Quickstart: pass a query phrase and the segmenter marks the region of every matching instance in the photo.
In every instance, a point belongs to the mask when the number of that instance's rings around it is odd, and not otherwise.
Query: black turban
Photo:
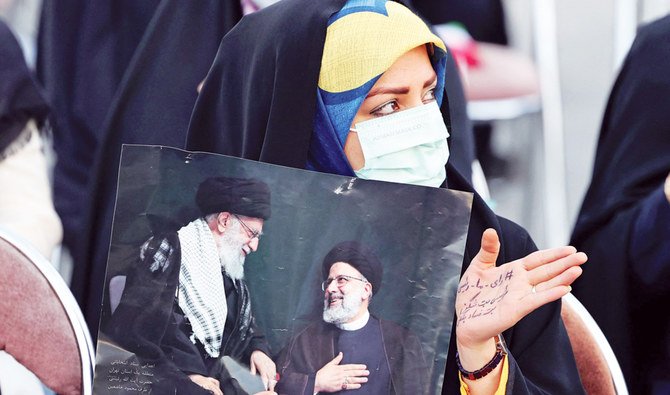
[[[270,217],[271,211],[270,203],[271,199],[270,189],[264,182],[254,179],[249,179],[225,177],[213,177],[207,179],[200,184],[196,196],[196,203],[203,215],[221,212],[228,212],[249,217],[260,218],[266,220]]]
[[[383,268],[381,262],[372,250],[357,241],[346,241],[338,244],[330,250],[323,260],[322,269],[323,278],[327,280],[331,266],[338,262],[346,263],[352,266],[360,272],[372,285],[372,293],[375,294],[381,286],[383,274]]]

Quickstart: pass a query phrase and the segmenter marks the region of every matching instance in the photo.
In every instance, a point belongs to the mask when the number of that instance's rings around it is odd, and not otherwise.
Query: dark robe
[[[112,2],[99,0],[45,0],[42,6],[37,55],[37,74],[53,107],[52,123],[54,142],[53,147],[58,157],[54,169],[54,205],[62,221],[64,234],[63,243],[73,253],[75,260],[74,276],[85,270],[80,265],[79,249],[83,232],[83,208],[88,205],[88,196],[86,192],[103,121],[126,68],[159,0],[120,0]],[[97,322],[89,319],[88,323],[95,337]],[[82,300],[75,280],[73,291],[78,300]],[[84,314],[88,316],[86,306],[82,304]],[[99,309],[99,300],[94,308]],[[95,286],[99,288],[100,281]]]
[[[181,259],[181,250],[177,233],[173,232],[161,237],[155,237],[149,240],[144,257],[129,276],[120,302],[104,332],[115,343],[133,353],[145,363],[155,364],[158,373],[152,380],[151,390],[156,394],[171,393],[187,395],[210,393],[188,379],[188,374],[197,374],[217,378],[226,394],[240,393],[237,383],[223,372],[219,374],[220,366],[215,358],[209,357],[200,343],[193,344],[189,338],[192,332],[188,320],[179,307],[176,295],[179,279]],[[251,304],[246,283],[242,280],[232,281],[226,277],[228,312],[219,356],[229,356],[241,363],[248,364],[251,353],[258,350],[271,355],[265,337],[256,325],[251,309]]]
[[[670,17],[666,17],[640,29],[613,87],[606,109],[599,137],[592,179],[575,226],[571,243],[590,257],[583,274],[573,285],[574,293],[590,312],[605,334],[620,363],[630,390],[641,394],[652,393],[653,384],[666,386],[660,393],[670,392],[670,317],[667,306],[670,299],[670,257],[665,256],[659,261],[646,261],[632,244],[637,235],[633,231],[647,201],[653,193],[660,194],[666,177],[670,171],[670,112],[666,104],[670,95]],[[652,232],[652,244],[661,248],[668,243],[670,225],[666,222],[656,232]]]
[[[189,129],[187,149],[213,152],[297,168],[305,168],[315,116],[317,84],[328,18],[343,6],[345,0],[284,0],[279,3],[246,17],[223,39],[216,59],[196,104]],[[578,394],[583,392],[568,337],[560,317],[561,303],[557,301],[537,309],[504,333],[510,352],[510,371],[508,393],[520,394],[542,392],[557,394]],[[463,266],[464,271],[480,248],[481,235],[486,228],[497,229],[501,244],[498,265],[520,258],[537,249],[530,237],[521,227],[496,216],[479,196],[475,195]],[[458,142],[461,131],[452,129],[450,145],[451,156],[447,168],[448,188],[473,192],[472,187],[453,164],[462,153]],[[452,340],[448,356],[443,393],[459,394],[459,383],[455,358],[456,343]],[[451,99],[443,101],[442,112],[449,126],[449,108]]]
[[[77,138],[76,144],[64,148],[78,152],[76,157],[65,151],[61,168],[72,167],[83,173],[75,177],[74,172],[65,175],[59,170],[59,200],[75,207],[77,212],[77,223],[66,226],[65,234],[75,235],[74,243],[67,242],[73,253],[75,264],[72,282],[72,289],[83,311],[92,334],[96,337],[111,234],[112,220],[116,195],[118,169],[122,144],[158,144],[183,148],[191,112],[197,96],[196,86],[204,79],[216,53],[221,38],[242,16],[239,0],[203,0],[193,1],[165,0],[148,2],[133,0],[137,7],[148,8],[155,12],[136,12],[134,20],[143,27],[142,31],[131,29],[123,34],[133,43],[133,52],[124,46],[123,59],[115,60],[114,82],[109,89],[118,87],[110,97],[105,89],[104,114],[96,118],[95,141],[86,137],[90,132],[82,132],[71,128],[67,136],[60,136],[64,131],[57,132],[57,139]],[[75,78],[69,74],[73,70],[47,69],[43,66],[45,73],[56,73],[49,79],[54,86],[57,95],[78,94],[60,86]],[[55,18],[54,14],[75,18],[79,10],[56,12],[63,4],[48,1],[53,10],[43,16],[58,28],[67,21]],[[45,60],[64,55],[60,52],[67,50],[59,46],[54,50],[43,49]],[[94,105],[104,99],[96,94]],[[61,97],[66,104],[75,98]],[[69,34],[70,30],[65,28],[60,34]],[[66,58],[56,64],[61,68]],[[91,183],[84,183],[84,176],[90,179]]]
[[[333,359],[340,350],[337,349],[338,338],[341,331],[336,326],[319,321],[306,327],[290,340],[287,346],[279,355],[277,361],[277,369],[280,374],[280,381],[275,390],[280,394],[300,395],[314,389],[314,380],[316,372]],[[374,319],[371,315],[368,326],[371,322],[379,327],[386,365],[390,371],[392,392],[396,394],[421,394],[427,392],[427,367],[418,338],[408,330],[390,321]],[[341,363],[362,363],[358,361],[344,362]],[[360,391],[366,392],[364,384]],[[379,395],[376,391],[371,393]]]
[[[26,64],[22,50],[13,33],[4,22],[0,20],[0,76],[0,126],[0,161],[13,152],[7,152],[23,146],[22,141],[27,142],[30,136],[29,134],[22,134],[28,121],[33,118],[40,127],[49,113],[49,107],[42,94],[41,89],[37,84]]]

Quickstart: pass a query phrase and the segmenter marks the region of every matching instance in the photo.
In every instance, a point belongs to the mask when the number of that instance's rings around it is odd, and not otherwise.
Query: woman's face
[[[434,91],[437,81],[437,76],[430,62],[425,44],[409,51],[396,60],[393,64],[376,82],[358,110],[352,122],[352,128],[358,123],[422,105],[435,100]],[[357,133],[350,130],[346,140],[344,150],[352,169],[357,170],[361,169],[366,162],[362,151]]]

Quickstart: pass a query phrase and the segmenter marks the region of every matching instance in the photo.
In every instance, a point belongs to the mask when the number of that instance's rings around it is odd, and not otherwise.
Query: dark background
[[[251,295],[254,314],[267,336],[273,353],[277,354],[295,331],[313,319],[320,320],[323,304],[323,294],[320,288],[322,258],[336,243],[346,240],[357,240],[371,247],[385,265],[382,285],[372,299],[371,312],[376,316],[394,321],[411,329],[421,340],[434,385],[441,385],[454,313],[455,292],[459,279],[470,212],[471,194],[441,189],[371,181],[293,169],[219,155],[189,152],[161,146],[124,146],[119,173],[119,181],[106,283],[114,276],[126,274],[131,266],[138,263],[139,248],[152,234],[152,230],[178,229],[199,215],[194,198],[198,186],[204,179],[214,176],[257,178],[267,183],[272,191],[272,216],[265,223],[258,251],[250,255],[245,262],[245,273]],[[110,314],[108,294],[106,289],[102,312],[103,327]]]

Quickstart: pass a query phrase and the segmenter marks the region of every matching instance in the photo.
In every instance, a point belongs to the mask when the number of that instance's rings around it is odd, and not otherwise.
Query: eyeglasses
[[[260,240],[261,236],[263,235],[262,231],[254,230],[245,223],[238,215],[234,214],[233,215],[240,223],[244,229],[247,235],[248,236],[252,239],[256,238],[256,239]]]
[[[350,280],[357,280],[365,283],[369,283],[366,279],[362,278],[358,278],[346,275],[339,275],[335,277],[327,279],[328,280],[323,281],[321,285],[322,291],[324,291],[328,288],[332,281],[335,281],[338,287],[342,287],[346,285]]]

